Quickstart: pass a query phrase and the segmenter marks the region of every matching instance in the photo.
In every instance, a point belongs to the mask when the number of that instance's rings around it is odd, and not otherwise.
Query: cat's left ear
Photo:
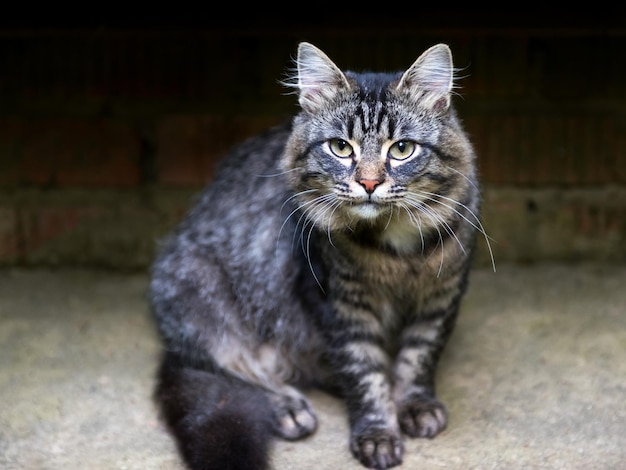
[[[325,53],[310,43],[302,42],[298,46],[297,67],[297,86],[299,90],[299,104],[304,111],[315,114],[323,110],[328,102],[334,99],[339,92],[351,89],[348,81],[343,73],[328,57]]]
[[[419,104],[437,112],[445,112],[450,106],[454,70],[450,48],[444,44],[437,44],[424,52],[402,76],[397,86],[396,90],[400,92],[407,92]]]

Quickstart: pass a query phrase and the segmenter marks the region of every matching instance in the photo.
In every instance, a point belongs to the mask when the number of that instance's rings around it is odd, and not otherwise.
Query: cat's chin
[[[384,211],[384,207],[374,203],[365,202],[367,203],[356,204],[349,207],[353,215],[361,219],[368,220],[372,220],[379,217]]]

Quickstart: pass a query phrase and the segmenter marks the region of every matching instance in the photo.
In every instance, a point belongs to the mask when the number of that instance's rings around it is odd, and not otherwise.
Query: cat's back
[[[292,285],[298,274],[301,265],[293,255],[293,217],[289,217],[293,204],[284,173],[278,168],[291,127],[291,123],[285,123],[250,138],[234,148],[221,162],[212,181],[199,193],[190,210],[168,237],[162,240],[159,252],[152,267],[154,291],[167,290],[177,291],[185,285],[179,278],[187,279],[193,284],[202,283],[205,289],[222,290],[222,281],[229,286],[236,285],[241,304],[251,311],[259,306],[271,304],[269,309],[292,295]]]
[[[200,232],[205,235],[212,234],[231,237],[239,231],[257,226],[257,221],[277,217],[285,200],[289,197],[284,175],[278,166],[291,130],[291,122],[284,122],[246,140],[234,147],[218,164],[213,178],[196,197],[195,202],[179,228],[179,233]]]
[[[288,217],[293,209],[292,192],[287,186],[285,175],[278,167],[291,129],[291,122],[286,122],[248,139],[236,147],[221,161],[213,179],[197,196],[188,213],[168,237],[161,242],[161,249],[153,266],[153,273],[156,278],[162,273],[171,273],[184,268],[185,272],[203,271],[209,265],[218,267],[235,282],[239,281],[250,290],[249,296],[265,295],[269,289],[277,299],[280,286],[268,281],[274,279],[279,283],[296,277],[299,268],[293,257],[293,233],[294,217]]]
[[[265,187],[276,189],[277,184],[282,184],[279,163],[291,131],[291,122],[284,122],[247,139],[232,148],[226,156],[218,163],[213,180],[209,183],[203,194],[209,194],[213,201],[223,200],[235,202],[240,199],[249,198],[259,191],[263,191]]]

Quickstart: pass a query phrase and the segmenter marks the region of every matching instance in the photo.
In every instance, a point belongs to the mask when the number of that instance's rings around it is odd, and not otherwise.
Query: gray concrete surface
[[[575,266],[546,265],[531,267],[499,266],[496,274],[487,269],[474,270],[456,331],[442,360],[438,382],[440,398],[447,403],[451,417],[448,430],[433,440],[407,441],[404,469],[626,469],[626,267],[593,265]],[[147,469],[178,470],[182,468],[170,438],[158,418],[150,395],[159,346],[144,298],[146,275],[77,270],[37,270],[5,269],[0,272],[0,469]],[[320,393],[311,393],[321,421],[317,435],[303,442],[278,442],[272,451],[276,470],[359,469],[347,451],[347,428],[342,403]]]

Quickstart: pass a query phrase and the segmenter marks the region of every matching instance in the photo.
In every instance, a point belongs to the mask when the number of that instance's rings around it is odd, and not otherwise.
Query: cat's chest
[[[424,257],[417,253],[401,253],[347,240],[343,240],[330,247],[327,253],[326,261],[330,266],[330,271],[338,272],[337,280],[348,279],[352,282],[359,284],[363,290],[387,303],[401,302],[418,303],[422,294],[429,290],[435,279],[429,272],[429,267]]]
[[[357,276],[368,290],[386,295],[390,299],[397,298],[416,301],[418,295],[423,289],[426,278],[424,274],[424,264],[418,257],[406,255],[402,256],[374,250],[363,250],[365,251],[355,264],[357,271]]]
[[[387,247],[388,250],[400,255],[410,255],[416,252],[416,250],[423,251],[425,243],[424,233],[413,225],[392,220],[377,236],[377,240],[380,246]]]

